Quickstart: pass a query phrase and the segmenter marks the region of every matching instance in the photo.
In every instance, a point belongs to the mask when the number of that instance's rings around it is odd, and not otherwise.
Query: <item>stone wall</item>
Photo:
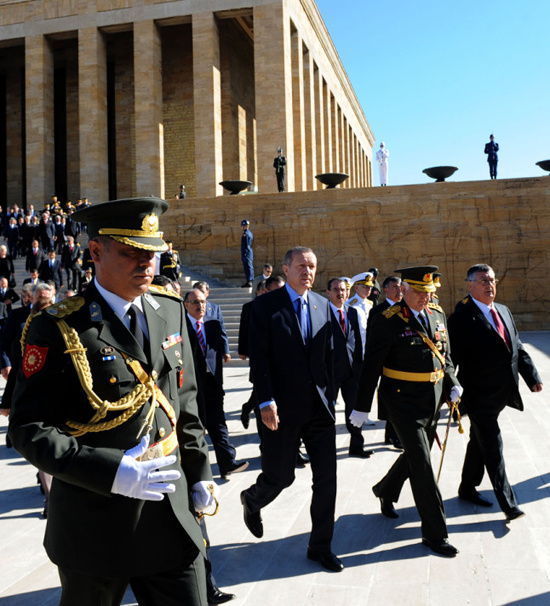
[[[442,287],[439,292],[441,303],[448,313],[467,291],[464,280],[467,268],[476,262],[486,262],[493,266],[500,281],[498,299],[512,309],[521,330],[550,330],[550,283],[548,279],[550,248],[550,177],[468,182],[451,182],[363,189],[338,189],[288,194],[225,196],[217,198],[171,201],[171,209],[162,220],[165,234],[180,252],[184,263],[235,285],[243,281],[240,253],[241,219],[248,218],[254,237],[254,265],[258,273],[265,262],[273,263],[276,272],[282,272],[281,261],[287,249],[295,245],[311,246],[319,256],[319,266],[315,288],[323,291],[328,278],[341,275],[352,276],[373,266],[378,267],[382,279],[399,267],[420,264],[437,264],[442,272]]]

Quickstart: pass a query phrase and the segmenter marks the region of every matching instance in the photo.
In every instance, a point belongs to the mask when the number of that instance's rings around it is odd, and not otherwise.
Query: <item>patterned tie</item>
[[[511,351],[510,343],[506,331],[505,327],[500,316],[496,310],[491,306],[490,312],[498,332],[500,336],[504,341],[509,351]]]
[[[202,322],[197,320],[196,325],[196,329],[197,337],[199,344],[201,347],[204,356],[205,354],[206,356],[206,348],[204,336],[201,328]]]
[[[345,336],[346,334],[346,324],[345,322],[344,311],[341,309],[338,310],[339,314],[339,322],[341,327],[344,334]]]

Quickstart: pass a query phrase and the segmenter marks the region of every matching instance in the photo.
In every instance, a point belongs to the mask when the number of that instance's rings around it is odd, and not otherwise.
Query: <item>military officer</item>
[[[179,255],[177,251],[173,249],[173,244],[170,240],[166,242],[168,249],[160,255],[160,274],[166,277],[172,281],[177,281],[180,275],[180,270],[179,266],[180,264]]]
[[[453,402],[459,401],[462,390],[456,378],[450,355],[445,313],[438,305],[428,303],[430,292],[434,292],[433,274],[438,268],[434,266],[421,266],[395,270],[402,274],[403,300],[375,316],[368,339],[360,375],[356,408],[350,415],[351,423],[360,427],[367,417],[380,378],[379,391],[386,405],[388,416],[396,431],[404,450],[387,474],[372,490],[380,500],[382,514],[391,518],[399,517],[392,504],[398,500],[403,483],[409,476],[413,494],[422,525],[422,542],[436,553],[449,557],[455,556],[459,551],[449,543],[443,501],[431,466],[430,451],[435,432],[442,392],[444,388]]]
[[[371,292],[374,282],[374,276],[372,272],[362,272],[351,278],[351,282],[355,289],[355,296],[348,301],[348,305],[353,306],[358,312],[362,346],[364,354],[367,334],[367,327],[368,317],[373,307],[373,302],[368,298]]]
[[[96,267],[96,277],[81,296],[76,296],[49,307],[33,319],[23,332],[24,353],[14,393],[9,430],[14,447],[30,462],[53,477],[44,547],[50,558],[58,567],[62,585],[61,605],[120,604],[129,583],[139,604],[188,605],[203,606],[207,603],[204,564],[204,541],[194,513],[212,505],[214,488],[202,425],[198,418],[195,377],[181,298],[150,287],[154,272],[155,252],[167,249],[159,229],[159,216],[169,207],[165,201],[151,197],[114,201],[88,207],[74,214],[76,219],[88,225],[90,255]]]

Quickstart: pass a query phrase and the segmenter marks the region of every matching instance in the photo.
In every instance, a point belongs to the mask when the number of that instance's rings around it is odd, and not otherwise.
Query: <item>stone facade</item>
[[[6,116],[6,154],[0,154],[0,174],[6,174],[5,186],[0,186],[0,204],[40,204],[54,193],[62,200],[85,196],[92,200],[153,194],[171,199],[183,183],[190,197],[209,197],[224,194],[219,182],[226,179],[250,180],[261,193],[276,192],[276,180],[272,163],[280,145],[287,158],[287,191],[310,191],[322,188],[314,176],[327,171],[347,172],[350,176],[343,188],[371,186],[373,135],[313,0],[196,0],[188,2],[173,0],[0,0],[0,105]]]
[[[257,273],[265,262],[273,264],[277,274],[282,272],[281,262],[287,249],[297,245],[309,246],[317,253],[320,265],[314,289],[324,291],[328,278],[346,275],[350,277],[373,266],[378,267],[382,280],[399,267],[421,264],[438,264],[442,273],[442,286],[438,294],[445,311],[452,312],[455,303],[468,292],[464,281],[467,268],[475,263],[485,262],[493,266],[500,281],[498,299],[512,309],[521,330],[550,330],[550,283],[548,279],[550,255],[550,177],[537,178],[470,182],[452,182],[382,188],[338,189],[304,193],[265,195],[243,195],[220,199],[202,199],[199,204],[173,202],[162,226],[180,253],[184,263],[231,283],[241,283],[243,278],[240,257],[241,219],[248,218],[254,238],[254,263]]]

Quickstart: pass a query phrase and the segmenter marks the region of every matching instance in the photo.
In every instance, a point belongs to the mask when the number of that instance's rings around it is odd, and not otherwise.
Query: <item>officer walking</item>
[[[367,342],[360,376],[356,408],[350,415],[351,423],[360,427],[368,416],[379,379],[379,389],[386,405],[388,416],[396,431],[404,450],[387,474],[372,490],[380,500],[382,514],[391,518],[399,517],[392,504],[398,500],[404,481],[409,477],[413,494],[422,525],[422,542],[433,551],[447,557],[454,557],[459,551],[449,543],[443,501],[431,466],[430,449],[434,438],[442,392],[444,388],[452,401],[459,401],[462,390],[456,378],[450,355],[445,313],[439,306],[429,303],[429,293],[435,291],[433,276],[436,266],[420,266],[395,270],[402,274],[403,300],[374,317]]]

